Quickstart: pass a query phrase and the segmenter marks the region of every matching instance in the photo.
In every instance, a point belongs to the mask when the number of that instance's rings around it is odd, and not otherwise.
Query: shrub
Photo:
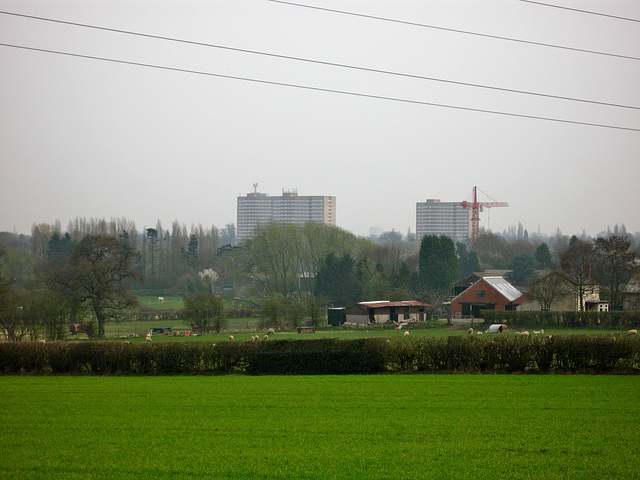
[[[385,351],[386,339],[359,339],[351,340],[329,339],[318,340],[276,340],[259,343],[247,366],[247,372],[253,374],[362,374],[381,373],[386,371]]]

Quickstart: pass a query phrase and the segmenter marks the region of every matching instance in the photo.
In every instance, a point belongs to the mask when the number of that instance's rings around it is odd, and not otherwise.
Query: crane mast
[[[479,213],[483,208],[504,207],[509,207],[508,203],[504,202],[498,202],[494,201],[490,202],[479,202],[477,192],[478,188],[474,185],[472,192],[473,201],[471,203],[469,200],[463,201],[461,205],[466,208],[471,208],[472,212],[470,223],[471,237],[472,242],[476,241],[479,235],[479,224],[480,220]]]

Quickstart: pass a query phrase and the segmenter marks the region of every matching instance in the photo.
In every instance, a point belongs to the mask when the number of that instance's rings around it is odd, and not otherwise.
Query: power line
[[[578,121],[499,111],[415,100],[356,92],[280,82],[200,71],[116,59],[51,50],[4,43],[0,43],[0,46],[80,58],[158,69],[163,70],[229,79],[293,88],[352,96],[411,104],[438,107],[466,111],[521,118],[540,120],[561,123],[621,130],[640,132],[640,128],[625,127],[621,126]]]
[[[275,58],[297,61],[341,68],[363,71],[401,77],[444,83],[511,93],[592,104],[621,108],[640,110],[640,107],[614,103],[570,97],[494,86],[439,78],[372,68],[339,63],[285,55],[239,48],[215,44],[187,40],[164,36],[142,33],[119,29],[54,19],[10,12],[0,11],[0,14],[8,15],[92,29],[161,40],[232,51]]]
[[[426,24],[419,23],[376,16],[315,6],[302,4],[281,0],[265,0],[271,2],[334,13],[396,23],[450,32],[501,40],[532,45],[578,52],[634,60],[640,60],[640,57],[631,56],[584,49],[553,44],[525,40],[502,36],[481,33]]]
[[[529,0],[520,0],[521,2],[528,3],[560,9],[561,9],[599,16],[628,21],[640,23],[640,20],[626,17],[618,16],[585,10],[573,8],[568,7],[559,5],[551,4],[537,1]]]

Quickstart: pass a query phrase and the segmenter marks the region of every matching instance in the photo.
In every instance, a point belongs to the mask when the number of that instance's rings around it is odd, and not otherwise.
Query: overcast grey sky
[[[308,5],[409,22],[399,23],[263,0],[151,1],[123,0],[0,0],[1,11],[204,43],[492,87],[484,88],[350,69],[0,14],[0,43],[262,81],[255,82],[0,46],[0,230],[30,233],[32,224],[60,220],[64,229],[73,217],[127,217],[140,229],[160,222],[168,228],[172,221],[222,227],[236,220],[236,197],[251,192],[256,181],[261,192],[279,196],[283,189],[297,189],[300,195],[335,195],[338,226],[365,236],[372,226],[415,232],[416,203],[435,197],[445,201],[465,201],[475,184],[494,199],[511,205],[481,214],[481,225],[498,232],[519,221],[530,231],[594,234],[623,222],[631,233],[640,230],[640,22],[511,0],[479,1],[425,0],[379,1],[299,0]],[[548,3],[640,20],[639,0],[588,1],[548,0]],[[264,81],[407,100],[412,103],[269,84]],[[604,55],[468,34],[462,31],[613,54]],[[611,128],[488,113],[481,110],[619,127]],[[496,87],[590,101],[584,102],[499,91]],[[635,108],[593,104],[600,102]]]

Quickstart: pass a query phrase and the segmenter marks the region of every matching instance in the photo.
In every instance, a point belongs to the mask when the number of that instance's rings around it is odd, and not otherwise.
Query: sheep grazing
[[[522,331],[522,336],[529,337],[530,335],[529,331],[524,331],[523,333]]]
[[[268,338],[268,335],[264,335],[263,339],[266,340],[268,340],[269,336]]]
[[[405,337],[409,336],[410,332],[409,334],[409,331],[405,331],[404,334]]]
[[[473,328],[469,328],[467,331],[467,334],[473,334],[474,332]]]
[[[544,335],[544,329],[539,330],[541,331],[534,331],[533,333],[537,335]]]
[[[46,343],[45,339],[40,339],[39,338],[38,343],[42,343],[42,344]]]
[[[229,335],[229,341],[233,341],[234,340],[234,336],[233,335]]]
[[[483,335],[483,332],[479,331],[478,333],[477,331],[477,335]]]
[[[148,334],[146,334],[145,339],[146,342],[151,342],[152,340],[151,336],[148,332]]]
[[[274,334],[275,332],[273,328],[269,328],[267,331],[267,334],[270,335]]]
[[[637,335],[637,329],[632,329],[627,332],[628,335]]]

